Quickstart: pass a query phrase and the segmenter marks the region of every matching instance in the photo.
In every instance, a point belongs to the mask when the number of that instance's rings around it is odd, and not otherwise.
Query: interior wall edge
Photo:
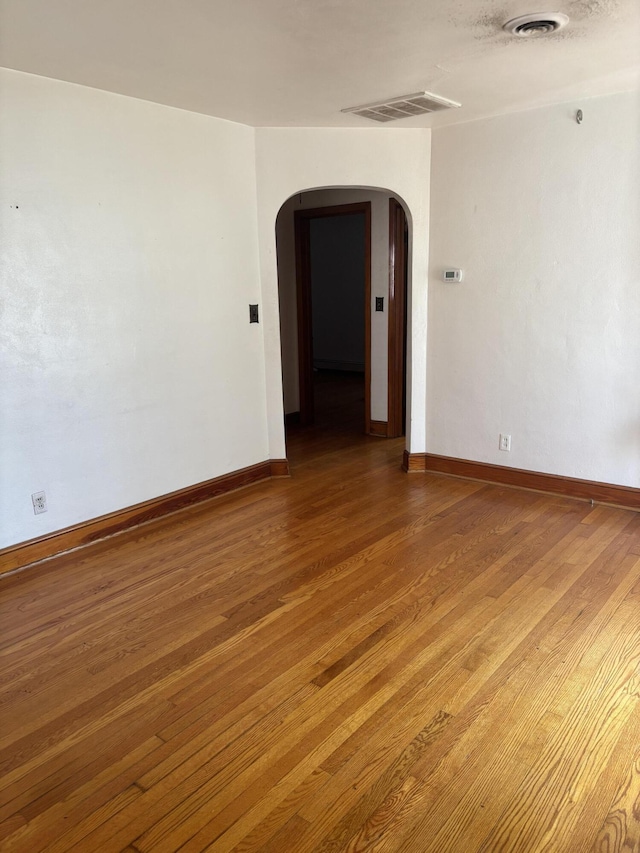
[[[182,509],[223,495],[268,479],[289,477],[289,466],[287,458],[261,462],[108,514],[20,543],[0,549],[0,575],[24,568],[38,562],[110,537]]]
[[[534,471],[427,453],[410,453],[404,450],[402,469],[408,473],[438,473],[495,484],[557,494],[567,497],[609,504],[629,509],[640,510],[640,489],[628,486],[574,478]]]

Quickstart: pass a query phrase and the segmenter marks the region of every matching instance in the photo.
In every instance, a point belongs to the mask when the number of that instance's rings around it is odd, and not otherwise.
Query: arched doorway
[[[394,194],[384,189],[343,188],[302,191],[286,201],[277,215],[276,233],[284,408],[287,422],[311,423],[314,419],[314,381],[327,362],[326,353],[313,351],[313,224],[362,219],[362,239],[364,252],[361,318],[364,346],[362,370],[364,377],[364,397],[361,432],[381,437],[404,435],[406,422],[407,274],[409,267],[409,227],[403,204]],[[330,364],[335,368],[348,370],[356,358],[345,346]],[[336,330],[345,326],[339,292],[334,288],[329,299],[333,300]],[[328,251],[325,243],[321,251]]]

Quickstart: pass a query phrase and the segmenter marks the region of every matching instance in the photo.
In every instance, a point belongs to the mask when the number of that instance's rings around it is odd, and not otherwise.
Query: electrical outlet
[[[31,496],[34,514],[38,514],[42,513],[47,512],[46,492],[42,491],[41,492],[33,493]]]
[[[511,435],[504,434],[500,434],[499,439],[499,449],[502,451],[511,451]]]

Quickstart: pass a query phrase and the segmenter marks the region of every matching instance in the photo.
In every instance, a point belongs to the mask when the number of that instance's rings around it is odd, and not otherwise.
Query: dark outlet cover
[[[259,321],[258,304],[249,304],[250,318],[250,323],[258,323]]]
[[[382,312],[384,309],[384,297],[375,297],[375,311],[378,312]]]

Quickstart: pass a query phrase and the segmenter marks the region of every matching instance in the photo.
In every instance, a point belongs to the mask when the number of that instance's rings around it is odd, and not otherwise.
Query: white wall
[[[196,114],[16,72],[1,71],[0,224],[2,231],[0,425],[0,547],[10,545],[285,453],[275,236],[276,215],[284,202],[304,189],[342,187],[381,188],[405,201],[411,221],[409,449],[634,486],[640,486],[640,110],[637,95],[625,94],[435,130],[430,188],[431,131],[420,129],[252,129]],[[432,202],[428,377],[427,372],[427,272],[430,190]],[[449,265],[465,269],[464,283],[445,286],[439,275]],[[44,488],[50,511],[34,517],[29,495]],[[248,325],[248,302],[261,302],[262,324]],[[513,435],[512,453],[498,452],[499,432]],[[386,379],[386,342],[373,369]],[[581,127],[573,119],[578,106],[585,111]]]
[[[0,124],[2,263],[0,479],[0,548],[268,459],[262,326],[248,324],[248,303],[260,301],[256,222],[254,130],[246,127],[166,107],[7,70],[2,73],[2,120]],[[34,517],[30,493],[45,489],[50,511]]]
[[[430,130],[385,128],[340,129],[258,128],[256,134],[258,220],[264,327],[270,457],[279,458],[285,455],[278,294],[276,260],[275,225],[279,209],[286,200],[303,190],[350,186],[387,190],[406,204],[410,223],[409,318],[409,370],[408,383],[407,444],[412,453],[425,450],[427,280],[429,195]]]
[[[389,194],[370,190],[332,189],[298,194],[288,200],[281,210],[277,221],[278,277],[281,320],[284,399],[286,413],[299,411],[297,340],[296,287],[295,278],[294,210],[362,202],[371,202],[371,419],[387,422],[388,308],[389,269]],[[374,311],[376,295],[384,297],[384,312]]]
[[[640,487],[640,100],[637,94],[621,94],[433,131],[428,356],[427,447],[434,453],[557,474]],[[462,284],[443,284],[440,273],[447,266],[464,268]],[[512,453],[498,451],[498,434],[512,434]],[[578,107],[585,113],[582,126],[574,120]]]

